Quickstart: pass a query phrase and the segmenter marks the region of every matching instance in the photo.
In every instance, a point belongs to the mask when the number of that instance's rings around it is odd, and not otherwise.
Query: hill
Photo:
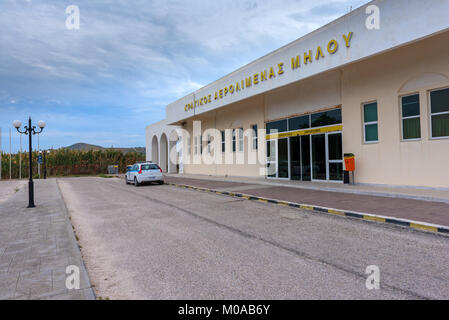
[[[92,150],[95,151],[99,150],[103,150],[104,148],[100,146],[88,144],[86,143],[77,143],[70,146],[64,148],[67,149],[79,151],[88,151]]]
[[[145,154],[146,149],[144,148],[146,147],[141,147],[121,148],[105,148],[101,146],[94,145],[85,143],[77,143],[72,145],[64,148],[68,149],[80,151],[88,151],[92,150],[95,151],[109,149],[119,150],[123,152],[123,153],[134,152]]]

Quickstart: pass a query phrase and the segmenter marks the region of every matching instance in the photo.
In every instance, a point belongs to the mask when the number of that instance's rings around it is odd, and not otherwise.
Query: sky
[[[356,8],[369,2],[368,0],[263,0],[252,1],[222,0],[17,0],[0,0],[0,127],[2,131],[2,149],[9,153],[9,130],[16,119],[25,123],[30,115],[34,123],[42,119],[48,124],[39,138],[41,149],[62,147],[81,142],[110,147],[126,147],[145,146],[145,126],[165,119],[165,106],[264,55],[324,25]],[[66,7],[76,5],[80,11],[80,27],[77,31],[66,28]],[[13,152],[19,149],[19,134],[14,130],[12,136]],[[24,147],[26,137],[22,137]]]

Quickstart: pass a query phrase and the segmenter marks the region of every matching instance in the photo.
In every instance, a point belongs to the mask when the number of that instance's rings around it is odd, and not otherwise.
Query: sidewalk
[[[166,175],[166,183],[187,185],[195,187],[205,188],[223,192],[237,192],[246,195],[296,203],[305,205],[322,207],[334,209],[408,220],[449,227],[449,191],[424,189],[415,189],[361,186],[333,185],[321,183],[311,183],[260,179],[259,178],[216,177],[193,175]]]
[[[35,181],[35,198],[36,208],[27,209],[28,201],[28,186],[24,185],[16,192],[0,203],[0,299],[95,299],[68,216],[65,206],[55,179]],[[68,290],[65,283],[67,278],[66,267],[70,265],[77,265],[80,269],[80,290]],[[7,189],[6,182],[1,182],[3,190]]]

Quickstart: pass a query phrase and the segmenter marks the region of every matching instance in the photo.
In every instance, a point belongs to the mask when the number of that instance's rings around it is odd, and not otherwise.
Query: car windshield
[[[143,170],[159,170],[158,166],[155,164],[144,164],[146,165],[142,165],[141,168]]]

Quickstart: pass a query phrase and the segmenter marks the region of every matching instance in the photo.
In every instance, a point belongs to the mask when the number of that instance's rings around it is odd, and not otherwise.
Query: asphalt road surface
[[[135,188],[118,179],[90,178],[57,179],[78,236],[89,275],[98,297],[113,299],[449,299],[449,237],[431,234],[390,226],[338,217],[269,204],[167,186],[149,185]],[[378,266],[380,271],[380,289],[367,290],[365,269],[372,265]]]

